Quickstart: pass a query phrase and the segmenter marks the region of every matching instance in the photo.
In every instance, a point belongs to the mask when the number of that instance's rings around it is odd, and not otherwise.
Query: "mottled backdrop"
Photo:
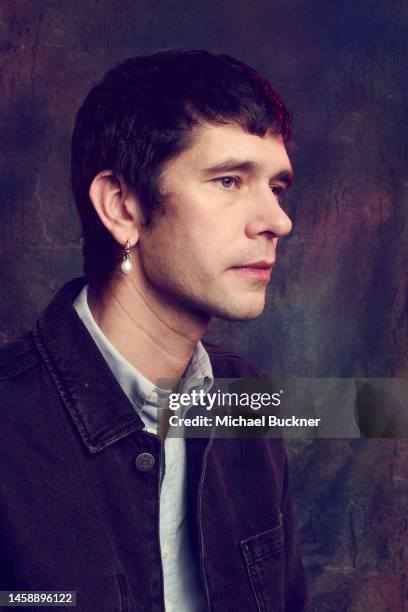
[[[310,377],[406,377],[408,372],[407,262],[408,258],[407,205],[407,73],[408,3],[398,0],[271,0],[267,2],[212,0],[131,0],[0,0],[0,220],[0,341],[8,341],[33,324],[36,316],[62,282],[81,274],[80,230],[69,187],[69,143],[75,112],[91,85],[111,66],[129,56],[171,47],[193,47],[234,54],[267,75],[293,112],[296,146],[292,153],[297,178],[286,205],[295,225],[291,236],[281,242],[265,315],[248,324],[216,322],[209,337],[245,356],[272,374]],[[289,444],[303,553],[311,584],[313,611],[408,611],[408,440],[295,440]]]

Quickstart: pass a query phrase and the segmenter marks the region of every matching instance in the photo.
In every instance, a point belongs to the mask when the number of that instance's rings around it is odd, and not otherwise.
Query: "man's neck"
[[[198,342],[209,326],[211,319],[209,315],[192,311],[173,298],[164,296],[151,288],[147,289],[146,285],[136,279],[121,275],[110,280],[102,290],[96,291],[91,285],[88,294],[88,305],[96,322],[104,334],[120,353],[149,380],[156,386],[160,386],[160,380],[167,379],[176,381],[183,375]]]

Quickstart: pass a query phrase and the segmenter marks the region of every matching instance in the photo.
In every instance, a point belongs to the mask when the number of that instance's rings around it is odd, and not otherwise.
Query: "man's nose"
[[[272,237],[282,237],[289,234],[292,229],[292,221],[281,206],[276,195],[270,192],[267,194],[257,194],[248,207],[250,213],[246,231],[247,235],[252,238],[262,233],[268,233]]]

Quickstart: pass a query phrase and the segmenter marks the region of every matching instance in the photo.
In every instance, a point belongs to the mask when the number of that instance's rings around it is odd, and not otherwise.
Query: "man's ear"
[[[111,170],[103,170],[94,177],[89,189],[89,197],[99,217],[104,225],[118,243],[123,246],[129,241],[132,247],[138,242],[140,229],[143,217],[143,212],[140,202],[137,197],[129,193],[123,181]]]

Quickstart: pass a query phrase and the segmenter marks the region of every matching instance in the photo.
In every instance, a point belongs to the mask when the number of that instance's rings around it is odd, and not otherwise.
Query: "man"
[[[191,50],[175,50],[127,60],[109,72],[89,94],[78,114],[72,141],[72,183],[83,228],[85,276],[64,286],[39,318],[35,329],[1,351],[1,474],[0,521],[1,586],[2,590],[75,591],[79,610],[115,610],[148,611],[305,610],[306,586],[293,525],[286,456],[280,439],[167,438],[169,392],[162,380],[179,381],[181,388],[208,390],[217,378],[253,378],[266,376],[241,358],[200,340],[214,316],[230,320],[250,320],[262,313],[279,237],[289,234],[292,224],[280,205],[280,197],[290,183],[293,173],[284,143],[290,138],[289,113],[268,82],[246,65],[230,57]]]

